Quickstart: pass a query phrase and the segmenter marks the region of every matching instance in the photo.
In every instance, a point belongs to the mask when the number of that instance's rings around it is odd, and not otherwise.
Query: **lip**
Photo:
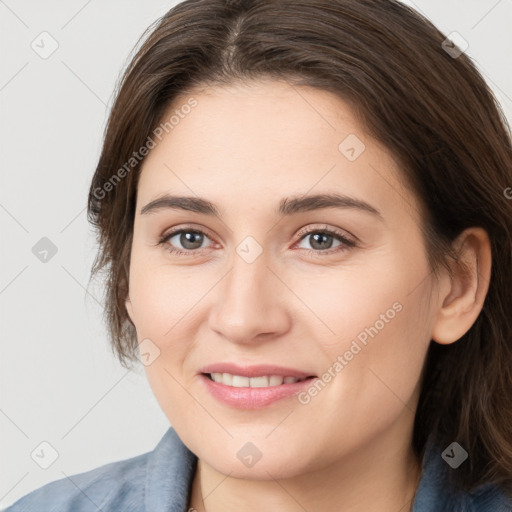
[[[234,375],[249,377],[254,377],[275,375],[284,376],[282,377],[291,376],[301,379],[314,376],[314,374],[291,368],[268,364],[263,364],[247,366],[241,366],[237,364],[228,362],[220,362],[203,367],[199,372],[204,374],[219,373],[228,373]]]
[[[224,404],[239,409],[260,409],[275,402],[298,394],[312,383],[317,377],[307,378],[304,380],[289,384],[284,384],[262,388],[240,387],[235,387],[212,381],[206,374],[201,374],[200,379],[210,394],[215,398]],[[237,372],[236,375],[241,375]]]

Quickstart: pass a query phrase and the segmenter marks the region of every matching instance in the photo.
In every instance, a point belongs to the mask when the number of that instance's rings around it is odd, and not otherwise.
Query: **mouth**
[[[219,402],[232,408],[249,410],[261,409],[274,403],[278,404],[285,400],[290,400],[310,386],[315,376],[299,376],[283,375],[257,375],[249,377],[242,375],[216,372],[206,373],[202,372],[200,377],[205,389]]]
[[[298,368],[286,367],[269,363],[248,365],[227,361],[210,364],[200,369],[198,374],[205,389],[211,396],[224,405],[238,409],[260,409],[275,403],[281,403],[294,397],[310,386],[317,377],[308,371],[299,370]]]
[[[315,378],[316,376],[297,377],[288,375],[264,375],[251,377],[226,373],[215,372],[211,373],[203,373],[203,375],[212,381],[227,386],[237,388],[265,388],[281,386],[296,383]]]

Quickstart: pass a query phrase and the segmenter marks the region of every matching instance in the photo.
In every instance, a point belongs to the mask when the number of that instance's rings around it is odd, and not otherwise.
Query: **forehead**
[[[161,140],[154,138],[156,145],[144,160],[138,187],[138,199],[146,202],[163,193],[192,193],[219,203],[240,201],[240,205],[277,200],[286,195],[334,191],[372,201],[381,212],[390,206],[401,207],[413,215],[414,198],[403,186],[399,169],[391,154],[377,141],[369,136],[346,102],[332,93],[311,87],[290,85],[286,82],[263,81],[193,90],[189,94],[176,97],[162,119]]]

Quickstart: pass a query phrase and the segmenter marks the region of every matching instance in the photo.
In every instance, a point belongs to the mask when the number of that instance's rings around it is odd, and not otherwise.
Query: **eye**
[[[310,229],[306,231],[302,231],[299,235],[301,237],[297,245],[304,242],[309,242],[313,249],[301,248],[309,254],[316,256],[322,256],[344,251],[356,246],[356,242],[348,238],[341,232],[336,230],[324,228]],[[157,245],[163,245],[168,252],[177,255],[194,255],[200,252],[200,249],[205,248],[204,243],[211,239],[203,230],[185,227],[181,227],[162,236]],[[337,241],[339,245],[332,246]]]
[[[351,240],[339,231],[325,228],[321,229],[310,229],[309,230],[300,234],[301,238],[299,243],[308,242],[313,249],[304,248],[308,254],[318,255],[322,256],[336,252],[340,252],[356,246],[355,241]],[[339,244],[333,247],[333,245],[337,240]]]
[[[182,228],[166,234],[158,241],[159,245],[165,245],[167,250],[173,254],[182,255],[192,255],[200,251],[197,250],[203,248],[203,244],[208,237],[205,232],[197,229],[186,228]]]

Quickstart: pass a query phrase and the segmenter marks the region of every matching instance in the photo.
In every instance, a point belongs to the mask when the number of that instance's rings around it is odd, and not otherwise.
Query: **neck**
[[[341,510],[347,512],[408,512],[412,510],[414,497],[421,475],[421,461],[417,460],[412,451],[410,435],[397,436],[396,432],[387,432],[333,464],[318,471],[300,474],[289,478],[266,480],[250,480],[227,477],[199,459],[192,487],[190,506],[194,512],[221,512],[275,510],[282,512],[302,512],[306,510]]]

